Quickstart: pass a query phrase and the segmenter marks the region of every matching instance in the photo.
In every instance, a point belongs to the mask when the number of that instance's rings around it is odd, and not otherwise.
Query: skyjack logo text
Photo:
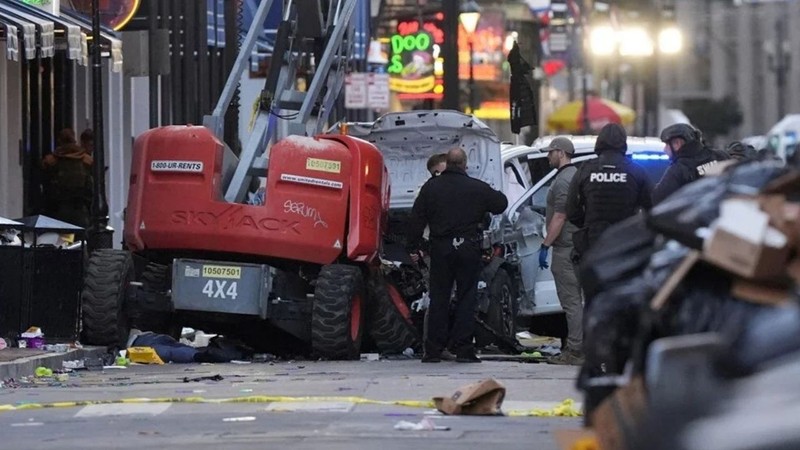
[[[173,211],[170,216],[171,223],[193,226],[214,227],[225,230],[229,229],[248,228],[257,231],[264,231],[286,233],[301,234],[298,221],[265,217],[255,217],[244,213],[242,207],[234,205],[219,212],[180,210]]]

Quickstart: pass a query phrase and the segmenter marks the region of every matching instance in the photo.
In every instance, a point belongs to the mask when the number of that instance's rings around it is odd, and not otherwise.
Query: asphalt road
[[[497,448],[546,450],[556,448],[554,430],[580,428],[581,418],[513,416],[494,417],[441,416],[424,403],[436,395],[450,394],[460,386],[491,376],[507,386],[503,410],[508,414],[527,414],[536,409],[550,410],[565,398],[580,399],[573,385],[577,368],[512,362],[422,364],[416,360],[405,361],[325,362],[306,361],[247,364],[136,366],[99,372],[76,372],[63,382],[52,379],[29,380],[18,387],[0,389],[0,448],[106,449],[110,448],[153,449],[183,448],[202,449],[261,449],[289,445],[294,449],[407,449],[416,445],[431,449]],[[393,426],[401,421],[417,423],[426,418],[447,431],[396,431]],[[222,379],[184,382],[184,378],[193,379],[220,375]],[[412,407],[389,403],[399,401],[420,402]],[[56,407],[38,407],[54,402],[67,402]],[[224,402],[219,399],[250,399],[242,402]],[[173,402],[151,401],[169,397]]]

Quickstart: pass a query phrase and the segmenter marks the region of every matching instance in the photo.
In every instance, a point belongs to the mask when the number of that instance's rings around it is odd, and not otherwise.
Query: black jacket
[[[501,214],[509,204],[506,196],[501,192],[494,190],[484,182],[468,176],[464,171],[449,168],[440,175],[429,179],[423,186],[413,206],[408,232],[409,250],[416,250],[420,246],[425,226],[430,226],[430,239],[459,237],[470,238],[480,237],[480,227],[488,213]]]
[[[675,155],[673,160],[654,189],[652,195],[653,204],[657,204],[685,185],[703,176],[707,168],[719,161],[729,159],[727,154],[703,146],[701,142],[695,141],[685,144]]]
[[[651,194],[652,184],[643,168],[629,160],[622,152],[606,150],[599,154],[598,158],[583,163],[572,181],[566,207],[568,220],[576,226],[582,228],[597,225],[603,228],[623,220],[635,214],[641,209],[648,210],[651,206]]]

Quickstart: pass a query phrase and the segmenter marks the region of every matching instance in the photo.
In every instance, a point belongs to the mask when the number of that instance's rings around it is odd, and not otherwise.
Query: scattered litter
[[[41,366],[36,368],[34,373],[36,377],[52,377],[53,373],[52,369],[51,369]]]
[[[21,339],[19,340],[20,348],[24,348],[43,349],[45,344],[43,331],[38,327],[30,327],[25,332],[20,335]]]
[[[225,418],[224,417],[223,422],[247,422],[254,421],[257,419],[253,416],[246,416],[244,417],[237,417]]]
[[[427,416],[420,421],[421,422],[415,423],[407,421],[401,421],[394,425],[394,429],[398,430],[411,431],[446,431],[450,430],[450,426],[443,426],[435,425]]]
[[[62,344],[48,344],[43,346],[43,350],[51,352],[60,353],[65,353],[70,350],[70,348],[69,344],[65,344],[61,343]]]
[[[516,333],[516,337],[519,339],[523,339],[528,340],[533,339],[533,335],[531,335],[531,333],[527,331],[523,331],[523,332]]]
[[[253,391],[253,389],[241,389],[240,392],[245,393],[252,393]]]
[[[75,370],[85,369],[84,360],[73,360],[69,361],[64,361],[62,362],[62,366],[64,369]]]
[[[63,382],[67,382],[69,379],[69,375],[66,373],[58,373],[60,374],[55,374],[55,377],[56,381]]]
[[[538,347],[537,351],[546,356],[555,356],[559,355],[561,352],[561,348],[553,345],[544,345],[546,346]]]
[[[131,362],[146,364],[154,364],[163,365],[165,361],[163,361],[152,347],[130,347],[128,350],[128,355]]]
[[[377,353],[362,353],[360,357],[361,361],[377,361],[380,359],[380,355]]]
[[[488,378],[480,381],[463,386],[456,390],[453,394],[445,396],[435,397],[433,399],[437,409],[447,415],[502,415],[501,406],[505,396],[506,390],[504,386],[492,378]]]
[[[403,355],[410,358],[413,358],[415,355],[414,349],[410,347],[408,347],[403,351]]]
[[[246,365],[251,364],[251,361],[232,360],[231,360],[230,363],[235,364],[242,365]]]
[[[211,381],[221,381],[224,379],[221,375],[217,374],[218,375],[210,376],[205,376],[193,378],[185,377],[183,378],[183,382],[186,383],[190,382]]]
[[[8,346],[7,342],[2,338],[0,338],[0,350],[6,349]]]
[[[541,352],[539,351],[533,351],[531,352],[524,352],[523,351],[522,356],[536,358],[542,358],[543,356]]]
[[[258,354],[254,354],[252,360],[255,363],[262,363],[274,361],[278,358],[275,355],[267,353],[262,353]]]
[[[45,424],[42,422],[23,422],[21,423],[12,423],[11,426],[14,427],[20,427],[37,426],[41,426]]]
[[[114,365],[106,365],[102,367],[104,370],[109,369],[121,369],[123,370],[128,368],[126,366]]]

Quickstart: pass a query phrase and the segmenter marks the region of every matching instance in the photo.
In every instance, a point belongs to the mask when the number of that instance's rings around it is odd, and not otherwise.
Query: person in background
[[[94,159],[78,144],[73,130],[68,128],[60,131],[58,137],[58,146],[53,153],[45,156],[42,163],[45,179],[45,194],[50,215],[54,218],[75,225],[86,228],[90,225],[90,209],[92,197],[92,184],[91,167]]]
[[[446,170],[447,166],[447,153],[441,153],[439,154],[435,154],[428,159],[427,164],[427,169],[430,173],[432,177],[439,175]]]
[[[455,350],[457,362],[469,363],[482,361],[476,356],[473,342],[478,280],[481,268],[481,236],[480,227],[487,213],[501,214],[509,204],[504,194],[491,188],[487,183],[467,176],[467,154],[462,148],[454,148],[447,153],[447,168],[441,175],[432,177],[423,186],[413,206],[408,231],[408,250],[410,254],[416,254],[421,245],[423,233],[426,225],[430,227],[431,255],[430,282],[430,302],[422,362],[428,363],[441,362],[444,349],[451,347]],[[456,287],[455,311],[450,328],[450,303],[454,283]]]
[[[93,156],[94,148],[94,134],[92,129],[85,129],[80,136],[80,145],[88,155]]]
[[[701,132],[685,122],[668,126],[661,132],[661,139],[665,144],[665,151],[671,159],[671,163],[653,190],[652,195],[652,204],[658,204],[683,186],[702,177],[711,166],[729,158],[727,154],[704,146]]]
[[[643,168],[626,157],[627,145],[627,134],[620,124],[608,124],[601,129],[595,144],[595,151],[597,158],[583,163],[571,183],[566,206],[567,219],[579,229],[573,235],[574,254],[573,259],[577,261],[598,241],[602,233],[610,226],[636,214],[642,210],[649,210],[652,205],[651,200],[652,184]]]
[[[579,365],[583,364],[582,338],[583,300],[577,274],[578,270],[572,259],[573,247],[572,235],[578,229],[566,219],[566,205],[571,182],[578,169],[571,163],[575,151],[573,143],[567,137],[555,137],[547,148],[549,165],[558,170],[548,191],[546,209],[546,237],[542,243],[539,253],[539,264],[541,269],[548,268],[547,259],[550,248],[553,248],[552,263],[552,272],[558,297],[566,316],[568,334],[565,346],[560,354],[549,360],[552,364]]]

